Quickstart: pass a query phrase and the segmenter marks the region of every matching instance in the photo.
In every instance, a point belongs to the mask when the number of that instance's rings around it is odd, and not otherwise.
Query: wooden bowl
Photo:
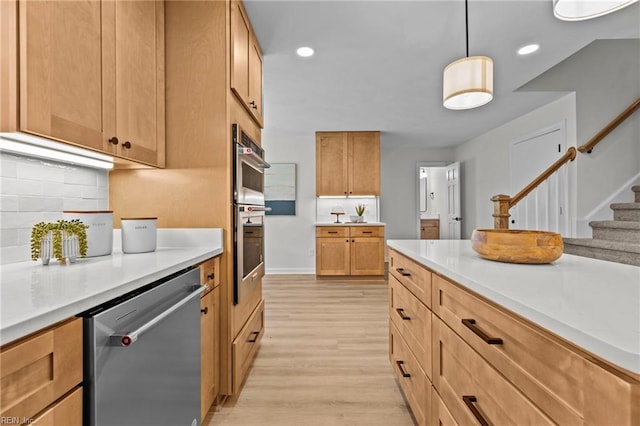
[[[529,264],[543,264],[550,263],[558,259],[563,252],[563,240],[561,235],[555,232],[523,230],[491,229],[477,229],[472,232],[471,242],[473,250],[486,259],[503,262]]]

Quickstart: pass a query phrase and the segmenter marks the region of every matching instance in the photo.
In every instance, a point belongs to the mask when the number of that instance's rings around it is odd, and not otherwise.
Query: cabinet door
[[[324,196],[335,195],[342,196],[347,195],[348,167],[348,146],[347,133],[335,132],[318,132],[316,135],[316,191],[318,196]]]
[[[102,18],[100,1],[19,1],[20,27],[20,127],[22,131],[41,135],[102,151],[106,145],[102,97],[103,84],[102,61]]]
[[[118,155],[152,165],[164,166],[164,3],[160,1],[132,1],[114,2],[115,12],[115,85],[116,131],[119,141]]]
[[[215,349],[215,336],[218,334],[215,328],[216,323],[215,318],[216,311],[215,296],[213,290],[201,298],[201,418],[204,419],[214,400],[215,382],[216,376],[214,367],[216,358]]]
[[[250,47],[249,48],[249,106],[253,115],[258,121],[261,127],[263,127],[262,110],[262,54],[255,38],[252,38]]]
[[[357,238],[351,238],[350,256],[351,256],[350,274],[353,276],[364,275],[384,275],[384,238],[359,237]]]
[[[349,275],[350,269],[350,261],[349,238],[316,238],[316,275],[321,276],[340,276]]]
[[[246,106],[249,104],[249,72],[250,42],[251,32],[249,22],[239,1],[232,1],[231,7],[231,88]]]
[[[349,186],[348,190],[350,195],[380,195],[380,149],[379,132],[349,132]]]

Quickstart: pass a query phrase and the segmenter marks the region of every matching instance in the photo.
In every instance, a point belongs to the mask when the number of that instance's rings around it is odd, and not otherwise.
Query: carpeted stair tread
[[[578,245],[587,247],[591,247],[635,253],[640,254],[640,244],[631,243],[618,241],[594,239],[582,238],[563,238],[564,244],[573,245]]]
[[[640,230],[640,222],[628,221],[615,221],[612,220],[608,221],[593,221],[588,224],[593,228],[602,228],[617,229]]]
[[[640,202],[635,202],[631,203],[614,203],[609,206],[613,210],[635,210],[640,209]]]

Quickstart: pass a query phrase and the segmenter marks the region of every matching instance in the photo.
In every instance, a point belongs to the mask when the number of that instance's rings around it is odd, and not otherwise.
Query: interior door
[[[448,234],[442,239],[461,239],[461,222],[460,187],[460,162],[456,162],[446,167],[447,197],[447,214]]]
[[[564,235],[568,235],[567,192],[567,168],[563,167],[549,178],[511,209],[510,228],[515,229],[532,229],[558,232]],[[564,125],[560,124],[553,127],[541,130],[514,142],[511,151],[511,196],[515,195],[558,159],[565,152],[566,148]]]

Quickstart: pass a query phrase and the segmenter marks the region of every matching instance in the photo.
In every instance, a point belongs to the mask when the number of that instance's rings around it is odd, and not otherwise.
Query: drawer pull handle
[[[327,231],[327,233],[332,234],[336,234],[339,232],[335,231]]]
[[[411,276],[411,274],[407,272],[404,271],[404,268],[396,268],[396,271],[400,273],[403,276]]]
[[[363,234],[372,234],[372,231],[362,231]]]
[[[410,320],[411,318],[404,313],[404,309],[402,308],[396,308],[396,311],[403,321],[404,320]]]
[[[201,308],[200,312],[205,315],[208,314],[208,307],[206,307],[202,309]]]
[[[474,404],[477,402],[477,398],[475,396],[463,395],[462,397],[463,401],[472,413],[481,426],[489,426],[489,422],[486,420],[482,414]]]
[[[207,275],[207,279],[210,280],[214,279],[215,275],[212,273]]]
[[[255,331],[250,334],[254,336],[253,338],[248,340],[248,343],[254,343],[256,342],[258,337],[260,333],[259,331],[257,332],[255,332]]]
[[[404,361],[398,360],[396,363],[402,375],[402,377],[407,378],[411,377],[411,374],[406,372],[404,369]]]
[[[503,344],[503,339],[495,337],[491,337],[488,335],[476,325],[476,321],[473,319],[462,319],[462,323],[468,328],[475,334],[488,344],[493,345],[499,345]]]

